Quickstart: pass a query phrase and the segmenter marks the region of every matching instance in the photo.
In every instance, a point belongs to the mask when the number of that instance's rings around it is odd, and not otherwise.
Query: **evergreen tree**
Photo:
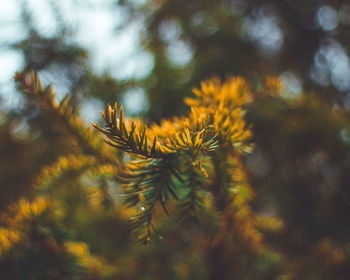
[[[135,19],[143,22],[142,37],[144,48],[153,56],[154,64],[147,77],[117,80],[108,73],[97,74],[90,64],[88,52],[70,39],[75,35],[62,21],[56,35],[44,35],[32,25],[30,13],[24,9],[23,17],[28,37],[9,46],[21,52],[26,63],[25,70],[16,75],[17,88],[24,98],[21,108],[0,114],[0,279],[300,279],[348,279],[350,275],[350,224],[348,219],[350,195],[348,184],[350,145],[349,112],[347,108],[347,31],[349,8],[346,1],[245,1],[220,1],[117,1],[116,7],[124,7],[125,25]],[[132,117],[120,103],[125,90],[137,87],[145,91],[150,105],[143,118]],[[107,104],[100,121],[91,125],[82,120],[79,108],[85,97],[96,98]],[[58,98],[52,87],[41,85],[37,72],[55,84],[63,84],[71,91],[64,99]]]

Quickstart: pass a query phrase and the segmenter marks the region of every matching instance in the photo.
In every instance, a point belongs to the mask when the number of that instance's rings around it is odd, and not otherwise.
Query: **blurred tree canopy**
[[[233,226],[215,243],[220,226],[218,221],[209,217],[198,223],[188,223],[181,226],[171,218],[161,218],[157,227],[158,234],[147,246],[139,246],[133,237],[128,219],[131,214],[121,204],[119,185],[109,168],[106,177],[80,171],[93,161],[95,145],[81,145],[77,138],[86,136],[84,130],[79,134],[72,133],[78,126],[84,127],[84,122],[72,122],[68,126],[46,105],[29,94],[22,94],[19,107],[9,109],[1,106],[0,121],[0,278],[13,279],[277,279],[348,279],[350,275],[350,190],[349,186],[350,162],[350,119],[349,110],[350,74],[349,47],[350,5],[348,1],[236,0],[178,0],[108,1],[108,8],[119,12],[115,25],[116,35],[134,24],[138,26],[139,48],[151,61],[142,75],[116,76],[110,68],[99,71],[93,67],[91,53],[74,38],[76,30],[64,20],[64,14],[57,5],[50,3],[58,27],[54,33],[46,34],[35,25],[33,16],[25,1],[21,1],[21,26],[26,36],[1,47],[21,53],[24,62],[23,69],[34,69],[47,82],[68,92],[71,115],[79,117],[80,104],[90,104],[89,111],[100,111],[97,105],[125,101],[133,103],[143,100],[134,111],[126,111],[127,117],[142,117],[146,123],[158,123],[167,118],[186,115],[189,110],[183,103],[184,97],[193,97],[192,88],[199,87],[201,81],[216,76],[223,80],[232,76],[241,76],[250,82],[254,100],[245,106],[245,121],[251,125],[254,147],[253,152],[243,156],[242,161],[248,182],[255,194],[248,203],[249,209],[265,220],[257,229],[262,236],[264,250],[240,244]],[[283,85],[282,89],[266,88],[263,82],[270,76],[278,77]],[[71,0],[77,11],[84,5],[94,10],[99,4]],[[44,192],[49,192],[50,204],[37,197]],[[50,170],[61,170],[64,176],[54,177]],[[46,190],[38,189],[38,183],[44,177]],[[88,158],[82,166],[77,154]],[[97,133],[94,142],[103,142]],[[63,100],[63,95],[58,93],[59,101]],[[5,249],[13,243],[11,250]]]
[[[153,119],[177,113],[180,108],[180,98],[190,94],[190,87],[213,75],[217,75],[223,78],[229,75],[242,75],[257,85],[266,75],[280,76],[295,95],[303,88],[306,92],[315,91],[329,99],[331,103],[343,104],[346,94],[350,87],[349,76],[348,42],[349,6],[346,1],[252,1],[229,0],[226,1],[151,1],[140,7],[131,7],[125,3],[133,16],[144,17],[145,27],[142,34],[146,48],[154,57],[154,68],[149,78],[154,85],[149,91],[151,103],[150,114]]]

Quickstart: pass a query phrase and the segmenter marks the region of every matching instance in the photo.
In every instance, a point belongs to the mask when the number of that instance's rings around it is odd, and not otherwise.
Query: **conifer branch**
[[[181,222],[194,220],[194,221],[198,222],[200,217],[202,213],[208,212],[209,205],[212,204],[212,197],[204,187],[208,184],[208,179],[205,175],[195,163],[196,163],[195,157],[188,157],[187,160],[188,161],[187,166],[185,184],[184,186],[187,190],[187,194],[181,198],[181,202],[177,206],[180,210],[179,215],[179,219]]]
[[[68,132],[68,136],[72,136],[75,140],[78,146],[82,148],[84,152],[95,157],[99,162],[103,163],[118,164],[118,161],[111,151],[107,151],[100,143],[96,134],[90,127],[86,127],[78,114],[72,108],[68,95],[60,102],[57,101],[53,88],[50,86],[44,88],[36,72],[30,71],[29,73],[25,72],[20,73],[16,73],[15,80],[17,83],[19,90],[30,97],[35,98],[43,109],[47,108],[49,112],[55,114],[57,118],[61,122]]]
[[[108,174],[118,174],[115,165],[105,164],[100,164],[95,158],[91,156],[70,154],[66,156],[62,156],[53,164],[49,166],[44,167],[34,181],[34,184],[39,192],[44,194],[48,194],[51,190],[61,182],[64,182],[67,177],[70,181],[71,179],[80,177],[83,174],[89,172],[96,176],[102,176],[104,177]]]
[[[172,170],[177,168],[171,165],[177,164],[173,158],[157,159],[151,159],[131,161],[128,167],[132,172],[128,178],[129,183],[124,184],[123,190],[125,198],[125,205],[128,207],[137,207],[138,214],[132,217],[132,223],[140,243],[147,243],[150,239],[152,231],[152,222],[157,204],[161,206],[166,215],[169,215],[166,204],[170,197],[178,199],[175,188],[176,188],[173,179],[174,174]]]
[[[223,84],[221,84],[220,80],[215,78],[201,83],[201,89],[192,89],[197,98],[185,98],[185,103],[191,107],[190,122],[197,125],[203,124],[211,128],[211,132],[215,134],[219,141],[229,143],[238,151],[242,153],[251,152],[252,146],[249,142],[252,136],[251,129],[246,123],[244,119],[245,113],[244,106],[250,103],[252,99],[249,87],[243,78],[238,77],[230,79]]]
[[[120,106],[118,119],[118,108],[117,103],[115,103],[113,109],[108,103],[104,112],[100,112],[105,123],[106,129],[102,129],[97,122],[93,124],[94,127],[104,134],[109,139],[104,141],[111,146],[121,150],[133,156],[143,158],[161,158],[174,152],[162,145],[157,141],[156,135],[151,140],[148,136],[148,131],[145,124],[142,129],[136,125],[133,120],[130,125],[125,122],[124,114],[122,105]]]
[[[113,108],[108,104],[102,115],[106,129],[101,128],[96,122],[93,126],[106,136],[106,143],[136,158],[130,162],[126,171],[119,179],[123,186],[126,206],[136,208],[138,213],[133,219],[133,225],[141,243],[146,243],[150,238],[155,207],[160,204],[166,214],[169,214],[166,205],[170,198],[179,200],[180,219],[185,219],[189,217],[198,218],[198,213],[204,210],[208,211],[210,207],[210,194],[206,192],[211,192],[218,208],[223,212],[230,203],[230,199],[227,195],[234,187],[231,175],[230,164],[225,161],[235,153],[239,154],[247,152],[252,148],[249,142],[251,136],[251,132],[244,119],[245,112],[243,106],[251,100],[248,87],[244,80],[240,78],[235,78],[222,85],[217,79],[202,83],[201,90],[193,90],[198,99],[185,99],[186,103],[191,106],[191,111],[188,117],[174,118],[172,120],[162,121],[160,125],[154,125],[149,129],[144,125],[136,125],[134,121],[126,122],[122,106],[118,107],[116,103]],[[217,157],[212,163],[214,172],[209,180],[205,178],[210,173],[201,165],[197,166],[197,157],[203,157],[207,160]],[[186,195],[181,197],[176,190],[178,185],[182,185],[182,189],[187,189]]]
[[[180,219],[191,217],[197,219],[199,213],[210,209],[211,193],[216,202],[216,206],[225,213],[231,209],[239,213],[248,203],[236,204],[238,195],[231,195],[238,185],[232,178],[230,159],[250,150],[251,130],[245,123],[243,106],[251,100],[245,81],[239,78],[233,79],[222,85],[215,79],[202,84],[201,90],[193,90],[198,99],[186,99],[186,103],[192,107],[188,117],[176,118],[172,121],[163,121],[160,126],[154,125],[149,129],[143,124],[138,124],[133,120],[126,122],[122,105],[119,109],[116,102],[113,108],[108,104],[102,115],[106,128],[102,128],[96,123],[92,124],[96,129],[104,134],[108,145],[128,154],[133,158],[125,168],[119,168],[117,159],[111,151],[104,150],[96,140],[95,134],[84,126],[78,115],[74,112],[67,97],[59,104],[51,87],[44,89],[37,75],[32,72],[28,74],[18,73],[15,77],[21,91],[37,98],[42,106],[46,107],[59,118],[80,147],[92,157],[80,156],[63,157],[53,166],[43,171],[38,183],[43,186],[53,184],[67,171],[75,172],[77,176],[87,171],[95,170],[96,174],[105,174],[102,167],[112,168],[114,173],[118,169],[117,179],[122,186],[126,206],[137,209],[137,214],[132,218],[135,231],[141,243],[147,243],[150,239],[156,208],[161,207],[166,215],[170,215],[167,206],[169,199],[179,200]],[[108,204],[109,198],[107,188],[101,187],[102,200]],[[200,161],[198,165],[198,157],[204,158],[207,163],[205,169]],[[179,195],[178,188],[181,184],[187,195]]]
[[[42,109],[47,109],[49,113],[54,114],[68,132],[68,136],[73,139],[83,152],[62,156],[54,163],[50,166],[45,167],[35,179],[34,184],[41,195],[48,195],[55,186],[67,179],[70,180],[79,178],[83,174],[90,171],[95,175],[102,176],[110,175],[117,176],[122,172],[122,166],[119,159],[114,151],[101,144],[98,140],[99,136],[91,127],[87,127],[81,119],[77,111],[74,111],[67,94],[61,102],[57,101],[54,91],[51,87],[44,88],[36,72],[23,73],[17,73],[15,79],[18,85],[19,90],[38,101]],[[97,192],[102,206],[108,206],[112,204],[112,200],[102,180],[98,191],[95,191],[95,199]]]

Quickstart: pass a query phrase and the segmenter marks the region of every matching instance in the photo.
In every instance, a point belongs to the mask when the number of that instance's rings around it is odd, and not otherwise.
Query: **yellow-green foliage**
[[[21,257],[24,250],[27,261],[37,249],[41,255],[51,251],[60,261],[60,265],[54,265],[56,274],[77,275],[77,279],[106,279],[110,277],[140,275],[133,271],[141,268],[140,263],[151,262],[148,255],[158,256],[158,250],[166,245],[163,251],[174,250],[178,243],[185,248],[183,252],[196,261],[201,271],[198,275],[207,275],[210,269],[210,279],[230,279],[227,273],[235,272],[239,279],[256,279],[265,268],[282,279],[298,279],[309,270],[318,277],[325,271],[330,275],[335,271],[345,271],[349,258],[348,248],[343,250],[331,235],[322,236],[305,247],[302,258],[286,253],[277,245],[271,249],[271,237],[288,238],[291,231],[294,242],[299,240],[299,229],[294,229],[285,217],[281,219],[274,215],[261,216],[251,205],[258,193],[250,185],[245,163],[246,155],[254,149],[252,126],[246,122],[246,110],[257,104],[277,104],[299,112],[300,108],[322,108],[315,97],[307,97],[285,100],[278,95],[284,90],[278,79],[270,77],[256,90],[251,90],[244,78],[230,78],[223,82],[216,78],[202,82],[201,87],[193,90],[194,97],[184,99],[189,108],[187,115],[178,116],[155,123],[145,123],[139,119],[125,118],[123,105],[107,106],[102,115],[104,125],[94,123],[95,131],[80,119],[78,110],[73,110],[68,97],[59,103],[51,88],[44,89],[35,73],[21,73],[16,76],[19,89],[37,100],[45,114],[52,114],[65,132],[70,144],[75,148],[58,158],[56,162],[43,168],[33,182],[36,192],[31,200],[20,200],[11,206],[0,216],[0,268],[5,266],[9,259],[16,264],[17,252]],[[120,242],[111,249],[110,240],[94,240],[98,234],[106,235],[111,224],[117,232],[121,224],[126,228],[125,215],[131,220],[127,230],[119,232],[122,237],[129,236],[129,228],[133,229],[135,237],[142,245],[152,240],[151,246],[130,248],[132,259],[118,258]],[[186,263],[174,259],[176,255],[166,254],[175,274],[191,279],[191,273],[196,270]],[[71,229],[72,237],[56,234],[56,230],[51,221],[60,220],[62,227]],[[180,227],[188,235],[178,236]],[[110,258],[99,255],[104,249]],[[120,268],[119,263],[128,266],[133,263],[128,269]],[[41,263],[50,266],[43,257]],[[66,271],[67,263],[74,266]],[[92,225],[98,225],[92,230],[88,227]],[[36,241],[37,236],[42,237],[40,242]],[[160,262],[166,256],[159,255]],[[325,266],[319,271],[319,263]],[[146,269],[151,269],[152,265],[148,264]],[[122,203],[123,210],[117,208]]]
[[[55,227],[59,228],[61,222],[59,218],[59,213],[54,209],[58,206],[53,202],[38,196],[33,202],[23,199],[9,206],[6,212],[2,213],[0,217],[0,264],[2,260],[9,260],[11,264],[7,269],[9,277],[15,277],[21,279],[28,276],[28,279],[40,279],[43,277],[49,277],[45,279],[87,279],[84,277],[99,277],[97,278],[109,277],[115,273],[117,268],[110,265],[102,258],[91,254],[87,243],[73,241],[58,235],[55,232]],[[26,263],[32,262],[32,267],[24,267],[22,271],[10,271],[21,262]],[[1,271],[1,276],[6,275],[5,270],[2,266],[5,271]],[[49,225],[52,219],[56,225]]]
[[[30,220],[35,218],[42,214],[43,211],[47,208],[47,204],[46,200],[42,198],[38,198],[32,203],[22,199],[15,204],[10,206],[7,213],[1,213],[0,220],[0,256],[8,252],[11,248],[19,243],[24,243],[28,242],[25,232],[30,230],[27,228],[30,227]]]
[[[106,128],[101,128],[97,123],[93,125],[106,136],[108,144],[130,155],[131,159],[121,177],[124,192],[126,206],[136,208],[136,215],[132,218],[134,226],[140,241],[144,243],[149,240],[153,226],[152,222],[157,213],[156,209],[159,204],[165,213],[170,215],[166,205],[171,205],[173,211],[180,210],[177,214],[181,220],[191,217],[196,219],[202,211],[215,213],[219,210],[230,209],[235,213],[231,217],[242,217],[242,230],[249,234],[254,231],[253,215],[249,210],[247,204],[251,196],[249,187],[244,185],[246,183],[238,173],[243,172],[239,160],[241,154],[251,151],[252,146],[250,142],[252,134],[244,119],[245,113],[244,106],[252,100],[248,84],[241,78],[230,78],[223,84],[216,78],[202,83],[201,89],[193,89],[197,98],[188,98],[184,101],[190,106],[190,112],[188,116],[164,121],[159,125],[155,124],[148,127],[140,122],[137,126],[133,120],[125,121],[122,105],[119,110],[119,119],[117,103],[113,108],[108,105],[102,115]],[[254,239],[259,240],[257,233]],[[172,200],[178,201],[175,205]]]
[[[66,174],[77,177],[90,171],[102,178],[108,174],[113,174],[121,189],[125,205],[131,209],[133,226],[140,242],[144,243],[148,242],[155,227],[153,222],[161,215],[160,207],[166,215],[175,215],[180,221],[209,217],[206,215],[222,216],[220,235],[234,225],[239,239],[258,245],[261,239],[256,227],[257,221],[256,214],[250,210],[249,202],[254,193],[246,182],[243,165],[240,158],[242,154],[250,152],[252,148],[251,138],[252,134],[250,127],[246,124],[244,107],[252,101],[252,94],[246,81],[242,77],[231,78],[223,83],[217,78],[203,82],[200,89],[193,89],[196,98],[186,98],[184,102],[191,107],[188,116],[178,117],[156,124],[146,125],[139,120],[125,119],[123,107],[118,108],[117,103],[112,107],[107,104],[105,112],[101,112],[106,128],[101,128],[98,123],[92,124],[107,137],[105,141],[111,148],[101,144],[96,134],[81,121],[77,112],[72,109],[68,97],[59,103],[50,87],[44,89],[35,73],[19,73],[16,77],[20,90],[38,99],[43,107],[56,116],[66,128],[76,145],[80,147],[82,152],[61,157],[53,166],[45,167],[34,183],[45,194]],[[123,160],[118,150],[130,155]],[[103,195],[108,196],[104,188]],[[96,193],[90,191],[96,198]]]

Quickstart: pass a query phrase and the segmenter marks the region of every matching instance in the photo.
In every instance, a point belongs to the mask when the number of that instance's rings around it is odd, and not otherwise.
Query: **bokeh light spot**
[[[149,102],[145,92],[142,88],[138,87],[127,90],[124,94],[122,99],[122,103],[125,108],[126,114],[137,115],[143,113],[147,111],[149,107]]]
[[[338,27],[338,14],[332,7],[328,6],[322,6],[317,12],[317,20],[322,29],[326,31],[331,31]]]

